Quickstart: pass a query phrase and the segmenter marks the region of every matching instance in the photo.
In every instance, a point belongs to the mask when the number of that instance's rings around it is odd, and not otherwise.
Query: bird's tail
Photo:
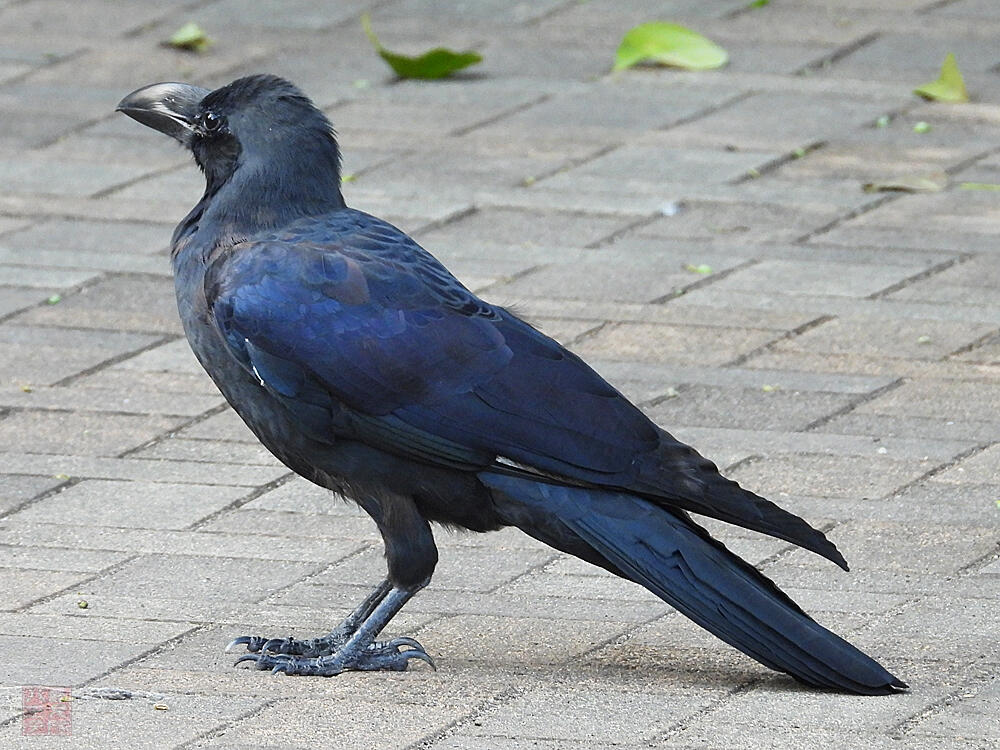
[[[908,686],[864,653],[811,619],[767,577],[732,553],[683,513],[674,513],[630,494],[526,481],[513,477],[484,473],[479,478],[493,490],[499,512],[505,520],[546,543],[596,563],[643,586],[723,640],[772,669],[785,672],[810,685],[863,694],[888,694]]]

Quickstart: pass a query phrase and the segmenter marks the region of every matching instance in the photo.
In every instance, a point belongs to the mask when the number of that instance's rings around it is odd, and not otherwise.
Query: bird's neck
[[[317,150],[314,154],[300,148],[296,153],[272,154],[266,159],[241,157],[235,169],[228,175],[218,176],[206,171],[206,190],[202,198],[175,231],[174,244],[195,233],[226,244],[279,228],[299,218],[324,214],[346,207],[340,188],[339,156],[335,150]]]

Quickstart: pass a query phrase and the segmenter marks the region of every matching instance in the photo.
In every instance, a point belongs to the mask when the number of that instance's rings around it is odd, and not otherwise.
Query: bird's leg
[[[309,639],[298,640],[291,637],[283,638],[270,638],[258,636],[240,636],[229,643],[226,647],[226,652],[243,644],[250,653],[266,652],[314,657],[332,653],[342,646],[359,628],[392,589],[392,584],[387,580],[383,580],[375,589],[343,622],[327,635]]]
[[[411,659],[420,659],[434,666],[433,661],[418,642],[410,638],[398,638],[383,642],[376,642],[376,637],[400,609],[419,589],[406,589],[391,587],[346,640],[332,651],[318,656],[309,656],[290,653],[274,653],[268,650],[258,653],[248,653],[236,660],[237,665],[243,661],[254,661],[258,669],[271,669],[273,673],[282,672],[291,675],[333,676],[349,670],[371,671],[376,670],[405,671]],[[348,620],[359,614],[363,608],[363,604]],[[376,598],[374,593],[365,604]],[[331,636],[341,631],[339,627]]]

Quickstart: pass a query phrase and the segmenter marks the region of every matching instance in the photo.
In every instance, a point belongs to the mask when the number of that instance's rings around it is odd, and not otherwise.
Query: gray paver
[[[986,750],[997,738],[998,553],[1000,292],[997,191],[964,189],[962,182],[1000,184],[999,8],[994,0],[790,0],[751,7],[747,1],[646,0],[239,2],[0,1],[0,505],[0,744],[4,747],[400,747],[577,750],[587,747],[754,748],[841,747]],[[155,80],[186,80],[213,87],[247,72],[286,74],[323,106],[342,138],[348,202],[409,230],[474,290],[521,313],[581,354],[660,423],[752,487],[825,529],[853,565],[849,574],[787,543],[713,521],[705,525],[816,615],[912,683],[908,695],[875,700],[805,690],[718,642],[645,591],[508,529],[488,536],[435,531],[442,559],[435,579],[386,631],[420,637],[440,668],[311,680],[233,669],[221,646],[238,633],[314,635],[338,622],[385,571],[377,530],[359,508],[295,476],[264,452],[210,383],[178,334],[167,248],[172,228],[202,193],[202,179],[184,151],[111,111],[124,93]],[[623,31],[649,20],[675,21],[710,36],[731,53],[726,69],[698,72],[646,66],[610,73]],[[397,81],[359,28],[365,10],[386,47],[407,54],[442,46],[480,51],[483,64],[440,82]],[[72,736],[22,736],[21,685],[72,686]],[[955,52],[973,101],[959,106],[922,102],[910,90],[936,76],[946,52]],[[934,170],[951,176],[941,193],[865,194],[862,183]],[[186,21],[201,23],[216,44],[198,56],[159,44]],[[131,700],[109,700],[103,691],[132,690]]]

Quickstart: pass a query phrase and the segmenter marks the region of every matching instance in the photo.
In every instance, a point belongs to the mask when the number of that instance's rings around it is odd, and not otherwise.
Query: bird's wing
[[[292,412],[299,424],[317,439],[345,432],[387,451],[449,466],[550,475],[562,480],[630,490],[700,513],[786,538],[844,564],[831,543],[798,518],[720,476],[713,464],[663,431],[575,355],[508,312],[479,300],[409,237],[387,223],[358,212],[346,211],[323,218],[299,221],[286,231],[236,245],[213,261],[206,277],[206,297],[216,324],[234,357]]]
[[[656,428],[638,410],[574,355],[515,317],[478,299],[410,238],[389,224],[356,212],[346,212],[344,217],[298,223],[282,233],[238,244],[214,260],[206,277],[206,297],[215,322],[233,355],[317,433],[323,429],[314,407],[333,408],[340,427],[346,419],[367,440],[390,452],[415,454],[427,461],[487,466],[499,456],[544,471],[587,480],[626,471],[637,452],[651,449],[658,440]]]

